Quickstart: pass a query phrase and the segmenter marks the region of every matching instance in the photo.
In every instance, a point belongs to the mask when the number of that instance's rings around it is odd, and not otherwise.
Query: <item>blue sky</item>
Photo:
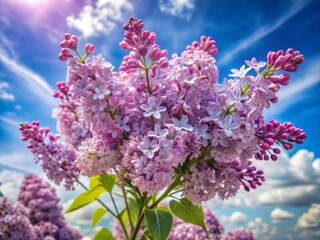
[[[255,1],[208,1],[179,0],[175,1],[119,0],[115,1],[109,0],[86,1],[78,0],[0,0],[0,175],[0,179],[3,183],[2,190],[13,199],[24,172],[42,173],[40,167],[34,164],[32,156],[21,141],[17,122],[40,120],[42,125],[55,129],[55,120],[51,117],[52,109],[58,103],[50,96],[57,82],[65,79],[65,64],[58,60],[59,44],[65,32],[81,35],[80,48],[87,42],[95,44],[96,53],[101,53],[118,68],[125,53],[117,44],[123,39],[122,25],[130,15],[142,18],[145,22],[145,28],[157,32],[157,41],[161,48],[169,50],[169,55],[182,52],[184,48],[202,35],[212,36],[216,40],[219,53],[216,57],[220,73],[220,81],[229,74],[231,68],[240,68],[244,61],[253,57],[263,61],[268,52],[291,47],[305,54],[305,61],[299,68],[298,72],[292,74],[290,85],[282,88],[279,95],[280,101],[266,112],[266,119],[277,119],[282,122],[291,121],[298,127],[304,129],[308,136],[305,144],[283,154],[279,161],[263,164],[257,163],[267,174],[267,182],[259,189],[247,195],[241,191],[237,197],[226,202],[216,200],[210,201],[206,204],[216,213],[227,229],[246,227],[254,231],[258,239],[316,239],[320,234],[320,206],[315,203],[320,203],[320,127],[320,44],[320,1],[313,0]],[[85,227],[91,215],[90,209],[76,214],[83,222],[73,222]],[[65,193],[62,189],[57,188],[65,205],[77,193]]]

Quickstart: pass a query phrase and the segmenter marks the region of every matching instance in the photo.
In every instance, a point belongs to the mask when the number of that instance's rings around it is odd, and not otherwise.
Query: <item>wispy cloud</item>
[[[168,14],[186,19],[190,19],[190,18],[195,7],[194,4],[194,0],[161,0],[159,1],[159,5],[160,11],[161,11]]]
[[[0,99],[7,100],[14,100],[15,96],[14,98],[14,95],[13,95],[8,92],[7,91],[8,87],[9,89],[9,84],[5,82],[0,82]]]
[[[219,64],[225,64],[229,62],[233,57],[233,56],[242,51],[248,48],[253,44],[259,40],[265,37],[276,30],[280,27],[287,21],[303,9],[309,2],[310,1],[304,0],[300,0],[298,1],[293,1],[293,5],[287,10],[289,11],[285,11],[285,14],[275,21],[273,24],[260,26],[255,32],[247,37],[239,41],[236,45],[236,47],[234,47],[230,50],[225,53],[223,57],[219,60]]]
[[[46,81],[39,75],[28,68],[18,61],[10,57],[7,52],[0,48],[0,61],[8,71],[12,72],[15,77],[20,80],[19,84],[22,86],[27,88],[33,94],[32,97],[38,97],[42,102],[51,107],[56,105],[55,100],[51,97],[53,90]]]
[[[13,120],[13,119],[8,118],[4,116],[0,116],[0,121],[1,121],[14,127],[18,127],[19,125],[19,123],[18,122]]]
[[[123,22],[127,14],[133,11],[133,5],[129,1],[125,0],[99,0],[93,5],[92,3],[85,5],[83,9],[78,16],[68,16],[66,20],[69,27],[77,29],[81,32],[83,37],[97,36],[101,34],[109,34],[115,27],[117,22]]]

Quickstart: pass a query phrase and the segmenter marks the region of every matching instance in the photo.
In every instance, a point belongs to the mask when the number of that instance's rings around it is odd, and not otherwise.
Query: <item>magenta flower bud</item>
[[[60,42],[60,47],[65,48],[69,47],[68,46],[68,44],[67,40],[64,40]]]
[[[281,152],[281,150],[277,148],[274,148],[273,151],[275,154],[280,154]]]
[[[269,160],[269,156],[268,155],[264,155],[264,160],[267,161]]]
[[[119,46],[123,49],[127,50],[131,50],[132,49],[128,49],[128,45],[129,46],[127,42],[123,41],[122,40],[119,44]]]
[[[61,53],[58,55],[58,56],[61,61],[66,61],[69,57]]]
[[[93,54],[94,49],[94,45],[90,44],[86,44],[84,50],[85,50],[85,54],[90,55],[92,52]]]
[[[78,37],[76,35],[72,35],[71,38],[72,39],[76,41],[77,44],[78,42]]]
[[[61,49],[60,53],[62,53],[62,54],[67,56],[71,55],[70,51],[68,49],[64,48],[62,49]]]
[[[286,51],[286,55],[289,54],[293,55],[294,54],[294,50],[292,48],[288,48]]]
[[[77,41],[73,39],[69,39],[68,42],[68,47],[71,49],[76,49],[77,47]]]
[[[290,135],[287,133],[282,133],[281,136],[282,139],[288,139]]]
[[[262,144],[262,149],[266,150],[270,149],[270,145],[269,144],[265,142],[265,143]]]
[[[279,59],[278,57],[274,64],[274,66],[276,69],[281,68],[281,67],[283,63],[283,56],[279,56]]]
[[[276,95],[275,97],[270,100],[272,103],[277,103],[279,99],[278,98]]]
[[[283,69],[286,71],[291,72],[296,71],[297,68],[292,64],[287,64],[283,66]]]
[[[300,64],[304,62],[304,55],[302,54],[298,54],[300,55],[295,56],[292,61],[296,63],[296,64]]]
[[[279,159],[278,158],[276,155],[272,154],[271,156],[271,160],[275,161]]]
[[[267,138],[266,141],[266,143],[270,144],[268,145],[273,145],[274,143],[274,139],[272,138]]]
[[[70,33],[66,33],[64,36],[66,40],[69,40],[70,39],[72,35]]]
[[[287,150],[289,150],[293,148],[293,144],[285,142],[284,144],[283,142],[283,147]]]

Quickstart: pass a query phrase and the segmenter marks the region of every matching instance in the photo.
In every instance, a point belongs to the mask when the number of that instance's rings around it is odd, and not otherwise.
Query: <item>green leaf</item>
[[[94,176],[90,178],[90,186],[89,191],[95,188],[100,185],[101,187],[102,185],[100,181],[100,176]]]
[[[172,212],[173,213],[179,218],[185,221],[186,222],[194,224],[200,226],[207,232],[206,227],[205,229],[204,216],[203,211],[201,207],[194,206],[190,201],[184,198],[179,201],[173,200],[170,201],[170,208]]]
[[[133,222],[135,223],[137,219],[137,215],[139,208],[139,206],[133,198],[129,198],[129,203],[128,201],[130,215]],[[124,221],[124,225],[125,224],[129,223],[129,218],[127,209],[126,208],[120,213],[123,223]]]
[[[100,176],[100,182],[106,190],[110,193],[111,193],[114,186],[116,182],[116,177],[117,179],[116,175],[112,174],[108,174],[104,173]]]
[[[113,236],[112,235],[112,234],[109,229],[105,228],[103,228],[95,235],[94,240],[114,240]]]
[[[92,220],[91,231],[94,227],[101,219],[108,211],[106,209],[102,208],[97,208],[99,209],[96,209],[94,213],[92,215]]]
[[[173,219],[172,214],[167,212],[167,211],[162,210],[158,210],[146,209],[145,212],[145,216],[148,230],[153,238],[156,240],[166,240],[166,239],[170,232],[173,223]]]
[[[73,202],[71,205],[64,213],[68,213],[76,210],[85,206],[99,198],[102,193],[106,191],[105,190],[104,188],[100,186],[96,186],[95,188],[88,192],[81,193]]]

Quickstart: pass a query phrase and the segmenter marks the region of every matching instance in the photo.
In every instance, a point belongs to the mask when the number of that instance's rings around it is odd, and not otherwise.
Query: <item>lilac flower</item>
[[[211,139],[211,137],[210,133],[206,132],[208,131],[208,126],[209,125],[205,124],[200,127],[195,127],[195,129],[194,129],[197,134],[197,140],[200,141],[201,141],[201,142],[205,147],[207,144],[207,140],[210,139]]]
[[[228,141],[226,140],[226,136],[223,131],[216,129],[215,129],[213,133],[212,147],[213,146],[217,146],[218,144],[224,147],[228,147]]]
[[[93,95],[93,99],[99,99],[101,100],[105,98],[105,96],[109,95],[112,92],[109,89],[105,88],[105,89],[101,87],[99,88],[100,87],[96,87],[94,88],[95,94]]]
[[[128,123],[129,119],[129,117],[127,116],[124,117],[122,121],[121,119],[117,114],[115,117],[115,121],[118,123],[115,125],[127,132],[130,132],[130,127],[127,125],[125,124]]]
[[[188,76],[184,79],[184,83],[185,82],[189,84],[194,84],[198,78],[197,74],[193,73],[195,74],[192,74]]]
[[[175,118],[173,118],[173,121],[172,119],[174,126],[174,128],[178,131],[184,130],[189,131],[193,131],[193,128],[191,124],[188,124],[188,116],[184,115],[183,115],[181,119],[182,120],[179,120]]]
[[[156,140],[149,141],[151,140],[146,136],[143,138],[143,142],[140,143],[137,147],[145,156],[149,158],[153,158],[154,157],[154,153],[158,151],[159,149],[159,145]]]
[[[219,120],[222,113],[223,112],[219,109],[215,109],[211,107],[210,107],[207,109],[209,116],[204,117],[203,119],[205,122],[209,122],[212,121],[217,122]]]
[[[218,123],[220,127],[224,130],[225,135],[228,137],[230,137],[236,133],[234,131],[240,127],[240,125],[233,119],[232,115],[227,115],[224,119],[219,121]]]
[[[141,107],[145,112],[143,115],[146,117],[148,117],[152,116],[157,119],[160,119],[161,117],[161,112],[164,112],[166,109],[166,107],[162,106],[160,106],[162,101],[160,97],[157,98],[153,97],[149,97],[147,103],[148,101],[148,105],[146,104],[142,104]]]
[[[261,68],[265,66],[266,64],[266,62],[262,61],[257,62],[256,58],[254,57],[250,60],[252,61],[245,60],[245,62],[248,66],[252,68],[258,73],[260,69]]]
[[[229,91],[227,102],[228,105],[232,105],[236,108],[238,109],[242,107],[243,105],[243,101],[244,101],[248,98],[247,95],[242,95],[240,87],[236,87],[236,88]]]
[[[149,131],[148,134],[149,137],[154,137],[158,138],[165,137],[169,134],[168,130],[166,129],[161,130],[161,126],[157,124],[155,126],[155,130],[153,131]]]
[[[243,78],[251,69],[252,68],[247,68],[246,70],[245,65],[242,65],[240,69],[241,70],[235,69],[231,69],[232,74],[229,74],[230,77],[238,77]]]

